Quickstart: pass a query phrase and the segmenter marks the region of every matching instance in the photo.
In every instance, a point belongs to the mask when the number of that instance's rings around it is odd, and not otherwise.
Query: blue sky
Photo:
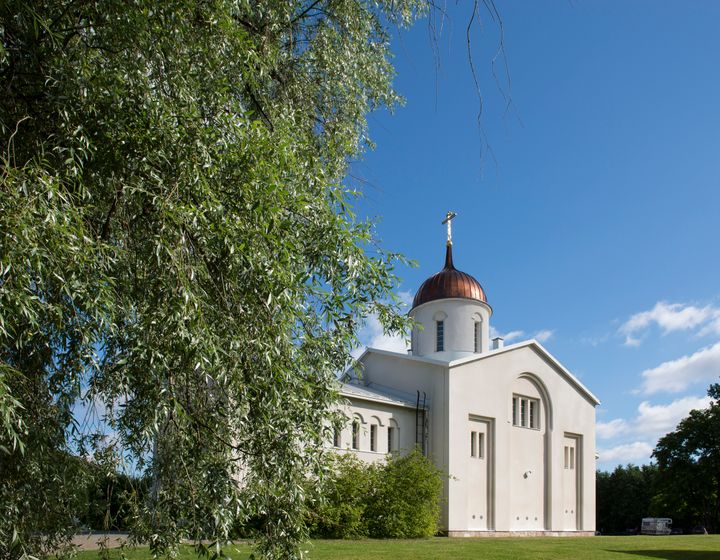
[[[365,198],[357,203],[358,214],[379,219],[377,232],[383,246],[418,261],[418,268],[401,269],[402,291],[412,295],[423,280],[442,267],[445,232],[440,222],[447,209],[459,212],[453,228],[455,265],[479,279],[494,310],[492,325],[512,340],[537,337],[600,398],[598,425],[599,468],[608,469],[619,463],[646,463],[658,437],[670,430],[692,408],[706,405],[706,386],[720,379],[720,188],[720,32],[720,2],[631,1],[519,2],[499,1],[510,83],[498,59],[496,81],[492,71],[500,30],[487,11],[479,12],[483,25],[472,29],[472,52],[483,95],[482,133],[476,121],[479,106],[465,47],[472,2],[447,3],[448,15],[436,44],[439,57],[435,59],[427,21],[396,34],[392,43],[398,74],[395,83],[408,102],[393,115],[381,111],[370,116],[370,134],[378,147],[352,166],[353,183],[364,185]],[[393,346],[370,324],[364,335],[367,343]]]

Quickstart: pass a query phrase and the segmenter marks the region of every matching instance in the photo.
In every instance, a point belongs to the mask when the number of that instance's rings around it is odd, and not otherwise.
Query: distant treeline
[[[625,466],[617,466],[613,472],[598,471],[596,480],[597,500],[596,529],[604,534],[626,534],[639,532],[642,517],[667,517],[673,519],[673,529],[685,533],[698,532],[705,528],[710,532],[717,532],[718,512],[713,512],[705,500],[695,501],[688,495],[673,492],[675,485],[670,485],[655,464],[639,466],[629,464]]]

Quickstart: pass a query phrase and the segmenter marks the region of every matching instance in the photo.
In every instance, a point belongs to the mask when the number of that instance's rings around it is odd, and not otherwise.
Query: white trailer
[[[642,518],[641,534],[654,535],[667,535],[671,534],[672,526],[672,519],[668,518]]]

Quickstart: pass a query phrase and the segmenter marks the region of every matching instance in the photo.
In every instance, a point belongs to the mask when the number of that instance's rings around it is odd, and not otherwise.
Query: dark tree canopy
[[[358,321],[373,312],[391,329],[403,326],[391,297],[396,257],[376,249],[369,224],[356,221],[350,207],[352,193],[341,183],[349,161],[367,146],[365,114],[376,108],[395,105],[386,25],[410,23],[426,3],[419,0],[271,0],[151,1],[7,0],[0,7],[0,158],[0,557],[48,553],[72,530],[75,468],[63,459],[69,450],[112,457],[110,468],[123,458],[155,479],[150,500],[135,502],[134,530],[162,553],[183,538],[224,540],[237,519],[262,518],[260,555],[293,558],[303,534],[303,481],[321,465],[319,451],[335,400],[334,373],[344,367],[356,339]],[[80,402],[95,406],[112,431],[109,437],[92,437],[78,412]]]
[[[720,384],[713,384],[707,391],[712,400],[708,409],[692,410],[688,416],[680,422],[675,431],[669,433],[660,439],[653,453],[659,468],[659,481],[660,491],[655,500],[667,509],[675,511],[690,523],[704,526],[711,532],[720,532]]]

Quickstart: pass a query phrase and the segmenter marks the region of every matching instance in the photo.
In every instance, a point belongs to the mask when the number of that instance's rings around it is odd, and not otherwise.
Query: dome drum
[[[452,244],[448,241],[444,268],[426,280],[417,291],[409,314],[416,323],[412,335],[412,354],[419,356],[442,353],[444,357],[476,354],[489,351],[489,322],[492,310],[487,302],[486,294],[478,281],[472,276],[456,269],[453,264],[452,251]]]

